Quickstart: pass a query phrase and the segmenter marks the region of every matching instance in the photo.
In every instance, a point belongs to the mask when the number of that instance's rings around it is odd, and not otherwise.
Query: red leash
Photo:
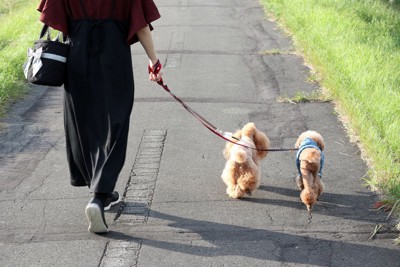
[[[298,149],[291,148],[287,149],[281,148],[259,149],[247,146],[237,142],[241,140],[232,135],[232,133],[224,132],[220,130],[199,114],[191,108],[172,92],[166,84],[164,84],[162,77],[157,83],[166,91],[177,101],[202,124],[208,129],[216,135],[223,139],[236,145],[255,150],[260,151],[295,151]],[[148,66],[149,73],[158,74],[162,66],[158,60],[157,63],[152,67]],[[235,139],[236,141],[231,140]]]

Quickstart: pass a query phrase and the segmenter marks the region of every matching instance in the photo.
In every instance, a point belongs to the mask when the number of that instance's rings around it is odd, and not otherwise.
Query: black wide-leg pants
[[[67,156],[72,186],[89,186],[91,192],[102,193],[112,192],[125,161],[129,128],[129,123],[134,97],[134,85],[130,46],[126,42],[126,23],[114,20],[79,20],[70,23],[70,31],[71,47],[68,62],[68,78],[65,84],[64,107],[64,120]]]

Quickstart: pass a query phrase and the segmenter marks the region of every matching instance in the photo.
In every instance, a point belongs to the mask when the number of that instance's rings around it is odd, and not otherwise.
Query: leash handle
[[[148,66],[148,73],[151,74],[155,74],[153,75],[157,76],[162,68],[162,65],[159,59],[158,59],[156,63],[152,66],[151,67],[149,63]],[[159,81],[156,82],[160,85],[163,86],[163,80],[161,76]]]

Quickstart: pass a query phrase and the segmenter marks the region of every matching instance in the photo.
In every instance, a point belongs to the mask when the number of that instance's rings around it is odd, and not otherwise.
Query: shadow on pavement
[[[371,193],[365,193],[363,192],[352,195],[346,194],[340,194],[325,192],[321,195],[320,199],[313,209],[313,213],[323,215],[358,221],[363,221],[372,223],[383,222],[384,216],[378,212],[375,212],[368,208],[373,202],[375,196]],[[291,201],[280,199],[274,199],[270,198],[268,199],[246,198],[245,200],[250,202],[295,208],[305,210],[305,206],[301,202],[299,197],[300,195],[300,190],[269,186],[262,186],[258,189],[273,193],[294,198],[295,200]]]
[[[149,216],[171,222],[167,225],[176,230],[172,233],[176,236],[176,242],[170,241],[141,238],[115,231],[109,233],[106,238],[122,241],[141,242],[142,246],[149,246],[165,250],[203,257],[236,256],[272,261],[302,264],[311,264],[317,266],[382,266],[395,266],[400,260],[400,251],[382,247],[371,245],[360,244],[337,240],[329,240],[307,236],[307,233],[295,234],[251,228],[213,222],[194,220],[170,215],[151,210]],[[179,235],[196,234],[200,235],[191,242],[186,245],[179,241]],[[334,234],[327,231],[327,235]],[[202,242],[208,245],[202,246]],[[386,259],[391,259],[389,263]]]

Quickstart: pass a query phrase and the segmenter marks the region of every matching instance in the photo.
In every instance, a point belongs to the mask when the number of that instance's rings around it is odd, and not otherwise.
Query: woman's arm
[[[154,44],[151,32],[149,27],[147,24],[147,26],[138,31],[137,34],[139,40],[141,44],[145,50],[147,55],[152,63],[153,64],[155,64],[157,62],[158,58],[157,58],[154,46]]]
[[[149,59],[150,63],[150,67],[154,67],[152,66],[157,63],[158,59],[157,55],[156,55],[152,34],[148,25],[147,26],[143,28],[137,32],[137,36],[147,55]],[[160,70],[160,72],[155,75],[156,74],[150,73],[149,75],[149,79],[153,81],[160,81],[161,79],[162,73]]]

